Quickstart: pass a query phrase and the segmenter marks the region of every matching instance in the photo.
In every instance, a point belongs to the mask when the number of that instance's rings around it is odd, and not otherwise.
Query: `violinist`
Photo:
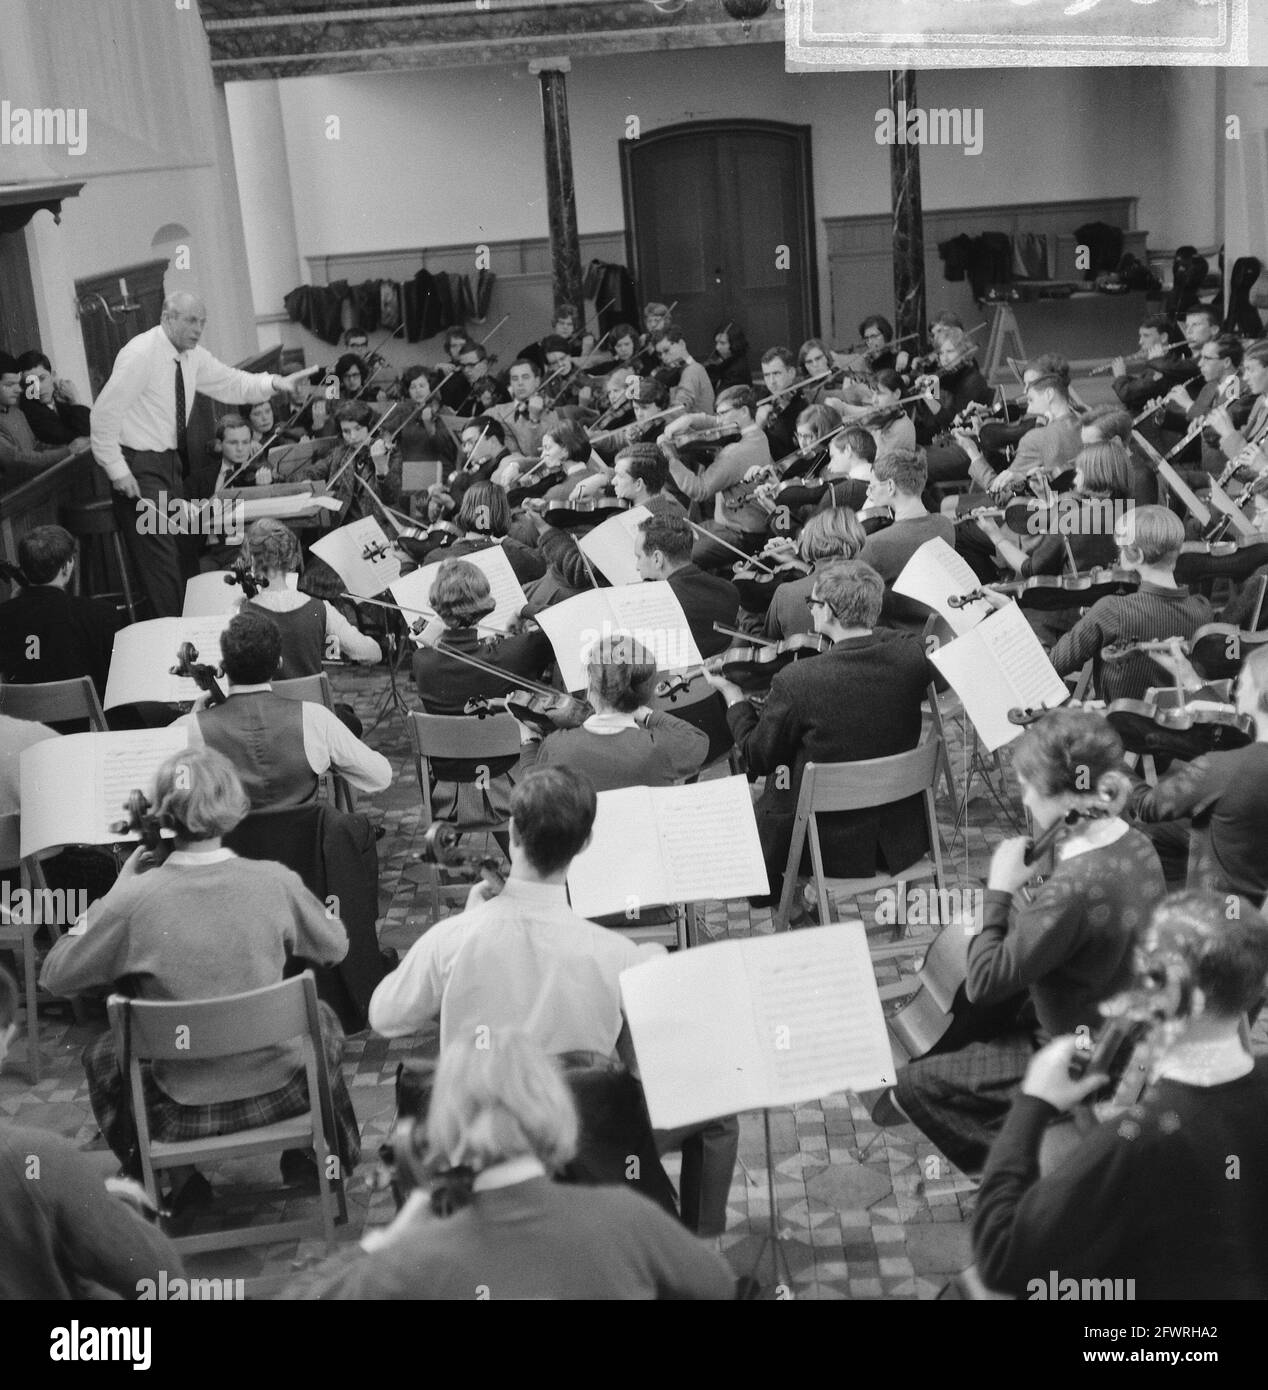
[[[1195,398],[1189,385],[1176,384],[1167,394],[1159,428],[1180,437],[1186,436],[1198,421],[1205,421],[1217,405],[1233,406],[1239,394],[1243,349],[1240,339],[1230,334],[1217,336],[1199,347],[1196,359],[1201,375],[1202,385]],[[1219,476],[1224,467],[1225,457],[1220,447],[1219,436],[1209,425],[1180,454],[1167,456],[1187,483],[1196,490],[1207,487],[1209,478]],[[1200,464],[1200,468],[1184,469],[1182,464]]]
[[[610,339],[613,355],[619,367],[627,370],[630,374],[638,375],[639,332],[633,325],[628,323],[619,323],[611,329]]]
[[[435,611],[441,628],[439,640],[454,652],[479,657],[507,673],[503,679],[479,670],[430,645],[423,644],[412,658],[412,673],[422,706],[428,714],[466,715],[466,704],[474,698],[503,696],[517,688],[517,677],[534,679],[550,660],[549,648],[539,633],[489,640],[482,639],[478,626],[495,608],[487,576],[468,560],[456,559],[443,562],[430,591],[427,604]],[[470,761],[433,759],[433,816],[437,820],[504,822],[509,810],[512,781],[509,774],[519,761],[517,756],[483,760],[488,776],[478,779]]]
[[[913,631],[922,628],[930,612],[925,604],[894,593],[892,586],[916,551],[930,539],[939,538],[954,546],[956,529],[947,517],[929,513],[921,497],[928,479],[923,449],[898,451],[877,457],[873,465],[873,475],[867,490],[868,508],[890,508],[894,523],[869,535],[858,558],[879,574],[885,586],[884,619],[886,625]]]
[[[308,804],[318,799],[320,778],[328,772],[338,773],[360,792],[375,793],[385,790],[392,781],[392,768],[386,758],[363,743],[323,704],[288,699],[271,691],[283,653],[281,630],[271,615],[256,607],[243,609],[230,620],[220,639],[223,672],[228,686],[228,697],[223,703],[182,716],[172,726],[187,728],[190,748],[206,746],[228,757],[245,787],[253,810],[277,809]]]
[[[671,325],[659,335],[655,343],[656,352],[662,364],[678,373],[676,381],[670,389],[670,401],[690,413],[708,413],[714,410],[715,394],[708,373],[691,355],[681,330]]]
[[[866,505],[876,451],[874,434],[860,426],[850,426],[834,436],[829,446],[827,464],[812,477],[800,477],[758,489],[776,507],[770,522],[771,530],[794,531],[805,509],[817,506],[818,510],[829,510],[835,507],[848,507],[857,513]],[[788,510],[788,525],[780,525],[782,509]]]
[[[1181,347],[1182,335],[1173,321],[1167,315],[1157,314],[1144,318],[1138,331],[1139,357],[1130,361],[1136,370],[1128,374],[1128,360],[1120,356],[1112,360],[1113,389],[1119,400],[1130,413],[1136,415],[1154,396],[1165,395],[1172,385],[1188,383],[1199,376],[1198,364]]]
[[[734,321],[729,321],[714,332],[714,352],[705,360],[704,365],[716,393],[732,385],[752,385],[752,372],[748,356],[749,348],[746,335],[742,327]]]
[[[930,683],[941,681],[917,638],[877,628],[884,588],[880,575],[857,559],[834,562],[818,573],[807,601],[817,631],[832,640],[832,648],[820,655],[792,663],[776,674],[760,717],[739,685],[707,671],[704,678],[724,696],[732,735],[750,773],[767,779],[756,805],[757,824],[772,895],[766,902],[779,902],[804,767],[809,760],[818,764],[867,760],[913,750],[921,737],[921,705]],[[869,877],[881,872],[898,873],[929,851],[927,825],[920,795],[882,808],[820,815],[817,821],[826,874],[835,877]],[[809,847],[799,873],[809,873]]]
[[[506,430],[502,423],[491,415],[480,415],[463,424],[460,437],[461,464],[446,480],[442,488],[433,487],[428,490],[451,510],[459,505],[465,490],[476,482],[489,480],[512,466],[518,471],[519,464],[511,459],[506,443]]]
[[[669,786],[697,773],[705,761],[709,739],[700,729],[668,713],[652,710],[650,703],[657,679],[656,658],[629,634],[617,633],[599,638],[586,660],[588,702],[595,712],[580,727],[555,730],[542,740],[534,729],[527,730],[522,765],[562,766],[587,777],[597,792],[633,786]]]
[[[633,363],[641,375],[655,375],[659,377],[657,343],[665,331],[673,325],[669,306],[659,302],[650,302],[645,305],[643,313],[644,335]],[[667,388],[677,384],[676,372],[671,369],[668,374],[674,380],[662,379]]]
[[[221,461],[210,493],[220,493],[232,476],[232,487],[248,487],[257,483],[260,467],[264,470],[263,484],[271,481],[271,475],[261,455],[258,465],[245,466],[257,451],[251,441],[251,429],[247,421],[235,413],[227,413],[217,421],[214,453]]]
[[[44,986],[62,996],[125,991],[142,999],[164,1002],[220,998],[280,983],[288,957],[333,965],[348,954],[348,936],[341,919],[309,891],[294,872],[271,860],[238,858],[221,839],[242,822],[252,805],[230,762],[214,750],[190,747],[170,757],[156,770],[156,813],[176,832],[172,852],[156,867],[146,869],[147,849],[135,849],[111,891],[90,906],[85,918],[58,941],[43,963]],[[143,1078],[150,1132],[157,1142],[223,1134],[309,1112],[304,1056],[297,1043],[218,1058],[156,1062]],[[108,1144],[125,1165],[138,1164],[125,1091],[126,1063],[116,1050],[114,1031],[108,1027],[85,1048],[83,1059],[93,1113]],[[320,1003],[320,1030],[329,1068],[340,1164],[349,1173],[360,1158],[359,1126],[342,1076],[343,1031],[332,1009]],[[167,1201],[175,1215],[212,1202],[211,1184],[191,1166],[164,1169],[171,1186]],[[316,1175],[312,1151],[286,1150],[281,1157],[284,1182]]]
[[[387,392],[382,382],[382,373],[370,373],[363,358],[357,353],[349,352],[342,355],[335,364],[334,373],[339,382],[341,396],[345,402],[360,401],[382,401],[387,399]]]
[[[714,517],[703,526],[710,535],[698,539],[693,556],[694,563],[704,569],[730,568],[736,557],[728,545],[754,555],[765,541],[767,513],[752,497],[744,478],[752,467],[769,467],[772,461],[768,438],[754,418],[756,396],[752,387],[729,387],[719,395],[715,415],[685,415],[671,421],[661,437],[661,446],[670,456],[670,475],[677,489],[686,499],[703,504],[713,500]],[[674,441],[689,429],[731,424],[740,430],[739,440],[722,446],[713,462],[697,474],[692,472],[675,456]],[[725,541],[727,545],[718,544],[712,537]]]
[[[1158,684],[1150,658],[1139,654],[1120,662],[1101,664],[1101,650],[1112,644],[1179,636],[1185,639],[1214,618],[1209,601],[1177,584],[1174,569],[1185,537],[1182,520],[1163,506],[1136,507],[1115,523],[1114,537],[1118,552],[1118,567],[1137,571],[1141,581],[1137,592],[1100,598],[1057,643],[1048,654],[1055,669],[1062,676],[1077,674],[1088,660],[1093,660],[1097,691],[1104,700],[1143,699],[1149,687]]]
[[[403,461],[436,461],[442,464],[444,473],[450,471],[457,461],[457,448],[453,433],[439,418],[444,390],[436,390],[436,382],[425,366],[415,364],[406,369],[400,377],[401,400],[388,413],[383,432],[396,439]],[[419,414],[412,413],[421,406]]]
[[[445,558],[458,559],[497,544],[502,548],[518,581],[524,587],[546,574],[547,562],[537,551],[509,533],[511,512],[504,488],[490,481],[476,481],[465,489],[455,519],[458,535],[444,550]]]
[[[610,477],[610,471],[595,454],[587,433],[580,424],[572,420],[562,420],[543,437],[542,459],[553,459],[553,471],[557,473],[557,480],[542,494],[548,502],[567,501],[582,483],[597,476]]]
[[[1259,341],[1246,350],[1242,367],[1243,378],[1254,399],[1248,418],[1241,429],[1236,428],[1229,411],[1218,407],[1210,414],[1209,423],[1219,437],[1219,449],[1225,460],[1233,461],[1254,445],[1262,446],[1257,453],[1251,451],[1249,466],[1253,473],[1262,472],[1264,467],[1263,445],[1268,441],[1268,341]]]
[[[878,454],[901,450],[913,450],[916,446],[916,432],[914,423],[899,403],[903,394],[903,382],[898,373],[892,370],[882,370],[876,373],[872,391],[872,413],[868,415],[870,429],[876,442]]]
[[[833,370],[832,350],[824,340],[812,337],[802,344],[797,355],[798,367],[802,376],[806,378],[820,376]],[[832,377],[805,388],[800,393],[807,406],[825,404],[834,389]]]
[[[513,439],[518,452],[527,457],[538,456],[544,434],[560,421],[554,409],[548,409],[541,392],[542,375],[536,364],[528,359],[520,358],[509,369],[508,380],[511,400],[505,404],[490,406],[486,413],[501,424]]]
[[[786,639],[797,633],[814,632],[814,622],[807,603],[818,574],[832,561],[853,559],[859,556],[867,536],[853,512],[845,506],[817,512],[806,522],[795,542],[781,538],[772,541],[763,552],[763,557],[775,563],[794,555],[809,569],[805,576],[783,583],[776,589],[766,615],[764,636],[776,640]]]
[[[605,432],[610,433],[621,430],[634,421],[634,411],[630,393],[631,384],[638,381],[637,375],[631,368],[621,366],[609,372],[604,381],[601,402],[603,409],[598,417],[589,427],[594,433],[593,437],[596,441]]]
[[[383,659],[378,642],[360,632],[331,603],[299,593],[295,583],[301,562],[300,545],[294,533],[279,520],[266,518],[253,522],[246,534],[242,557],[260,586],[258,594],[243,601],[243,609],[265,611],[278,628],[281,636],[281,655],[273,678],[285,680],[322,673],[324,661],[337,658],[375,665]]]
[[[656,516],[671,515],[684,518],[686,513],[681,503],[666,490],[669,477],[669,462],[653,443],[634,443],[623,448],[615,458],[612,485],[616,498],[634,507],[643,507]]]
[[[894,339],[894,329],[887,319],[879,315],[871,315],[863,320],[858,327],[859,336],[865,346],[863,356],[867,370],[874,373],[893,370],[901,374],[905,372],[910,361],[910,354],[891,345]]]
[[[551,335],[542,340],[541,346],[545,362],[544,380],[549,379],[543,390],[550,400],[552,410],[566,418],[595,418],[595,412],[590,408],[594,390],[591,380],[577,368],[569,352],[568,342],[559,336]]]
[[[935,410],[923,400],[915,406],[914,421],[918,443],[929,446],[973,402],[990,406],[993,394],[975,360],[976,347],[960,329],[946,329],[937,350],[937,363],[934,370],[939,382],[939,408]]]
[[[1262,1233],[1268,1225],[1265,1185],[1230,1181],[1229,1155],[1238,1155],[1241,1171],[1262,1172],[1268,1163],[1268,1063],[1252,1056],[1242,1036],[1246,1015],[1258,1006],[1268,965],[1268,923],[1246,906],[1234,915],[1224,895],[1191,892],[1168,897],[1157,907],[1141,943],[1122,1005],[1151,1023],[1151,1086],[1129,1116],[1113,1115],[1096,1128],[1052,1172],[1044,1172],[1038,1157],[1043,1132],[1052,1119],[1096,1089],[1091,1075],[1070,1080],[1075,1038],[1059,1038],[1033,1057],[1003,1129],[990,1152],[974,1215],[974,1251],[978,1270],[988,1287],[1022,1296],[1049,1285],[1054,1269],[1083,1289],[1127,1275],[1135,1299],[1189,1304],[1194,1300],[1264,1300],[1268,1295],[1268,1265]]]
[[[461,349],[458,363],[459,371],[447,377],[439,393],[442,403],[463,417],[472,417],[481,414],[491,406],[505,404],[509,398],[507,392],[491,372],[491,358],[486,348],[480,343],[468,343]]]
[[[1027,525],[1041,524],[1048,517],[1045,529],[1027,533],[1037,544],[1027,547],[1022,539],[997,520],[983,517],[976,524],[994,547],[996,559],[1018,578],[1063,574],[1073,567],[1076,573],[1100,567],[1112,568],[1119,554],[1111,525],[1105,524],[1114,502],[1130,500],[1133,481],[1125,452],[1116,442],[1087,445],[1075,456],[1075,482],[1071,492],[1060,496],[1060,511],[1047,509],[1035,498],[1028,503]],[[1048,645],[1077,622],[1078,610],[1075,605],[1065,611],[1026,614]],[[1065,526],[1062,517],[1075,514],[1078,525]]]
[[[618,428],[592,436],[592,450],[602,458],[613,458],[617,452],[632,444],[657,440],[664,431],[668,423],[679,411],[679,407],[672,408],[673,414],[664,414],[669,408],[669,392],[662,382],[653,377],[643,377],[627,382],[626,390],[633,413],[633,421]]]
[[[761,363],[766,392],[774,398],[757,407],[755,418],[759,427],[765,431],[773,458],[781,458],[795,450],[795,431],[797,418],[810,402],[803,390],[796,388],[798,369],[796,360],[788,348],[776,346],[763,353]]]
[[[1156,505],[1159,501],[1159,482],[1154,464],[1133,444],[1133,419],[1118,403],[1108,403],[1090,408],[1083,414],[1080,429],[1080,439],[1083,446],[1100,443],[1110,443],[1125,456],[1133,480],[1132,497],[1136,505]]]
[[[985,896],[969,940],[965,992],[969,1005],[993,1012],[961,1023],[956,1039],[979,1034],[962,1047],[919,1058],[900,1068],[893,1094],[884,1096],[872,1113],[878,1124],[910,1119],[962,1172],[979,1173],[1034,1052],[1052,1037],[1099,1026],[1098,1004],[1123,988],[1130,978],[1133,946],[1166,888],[1153,845],[1116,814],[1123,792],[1123,746],[1101,714],[1059,709],[1040,718],[1014,746],[1013,766],[1038,835],[1073,813],[1090,810],[1098,817],[1075,824],[1055,848],[1052,870],[1038,886],[1023,894],[1040,867],[1025,862],[1032,845],[1024,836],[1006,840],[993,853]]]
[[[1240,895],[1262,906],[1268,893],[1268,741],[1268,648],[1259,648],[1247,656],[1236,681],[1236,709],[1255,721],[1255,742],[1235,750],[1211,752],[1173,766],[1152,787],[1142,782],[1133,787],[1128,809],[1158,851],[1169,887],[1200,887]],[[1157,654],[1153,659],[1179,677],[1187,697],[1204,695],[1206,686],[1185,657]]]

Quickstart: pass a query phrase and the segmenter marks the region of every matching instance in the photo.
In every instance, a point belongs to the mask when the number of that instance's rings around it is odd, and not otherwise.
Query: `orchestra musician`
[[[1144,318],[1138,331],[1139,351],[1138,371],[1128,374],[1127,360],[1120,356],[1112,360],[1113,389],[1122,404],[1132,415],[1136,415],[1149,400],[1166,393],[1172,385],[1188,383],[1200,374],[1194,359],[1181,351],[1178,341],[1182,336],[1173,321],[1165,315],[1155,314]]]
[[[485,413],[500,423],[514,441],[516,451],[527,457],[536,457],[540,451],[543,435],[560,421],[554,409],[548,409],[541,394],[542,374],[534,361],[521,357],[513,363],[507,376],[511,399],[506,404],[488,406]]]
[[[1152,786],[1142,782],[1133,787],[1129,810],[1158,851],[1169,887],[1200,887],[1244,897],[1262,907],[1268,890],[1268,778],[1268,650],[1267,646],[1249,653],[1236,679],[1236,708],[1255,722],[1255,741],[1240,749],[1206,753],[1190,761],[1178,762]],[[1186,697],[1202,696],[1207,688],[1188,660],[1179,654],[1157,654],[1152,659],[1180,678]]]
[[[1136,507],[1115,521],[1114,538],[1119,554],[1117,567],[1137,572],[1141,580],[1136,592],[1099,598],[1055,645],[1048,656],[1059,676],[1077,674],[1088,660],[1092,660],[1097,692],[1107,701],[1143,698],[1149,688],[1158,683],[1149,657],[1137,654],[1123,661],[1103,664],[1099,658],[1104,647],[1113,644],[1178,636],[1186,639],[1214,617],[1209,600],[1177,584],[1174,570],[1185,537],[1182,520],[1162,506]]]
[[[876,422],[869,425],[875,439],[878,454],[901,450],[916,449],[916,430],[914,422],[899,403],[903,393],[903,380],[895,370],[883,369],[875,374],[872,390],[873,406],[869,418],[874,418]]]
[[[703,363],[716,393],[732,385],[752,385],[752,371],[748,357],[749,345],[743,328],[734,321],[729,321],[714,332],[714,351]]]
[[[510,534],[511,512],[505,489],[492,481],[475,481],[464,490],[454,521],[459,534],[444,550],[445,559],[458,559],[496,545],[503,550],[518,581],[523,586],[541,578],[547,571],[547,561],[537,550]]]
[[[640,336],[637,329],[630,323],[619,323],[613,327],[609,336],[613,356],[620,367],[628,370],[631,374],[638,375],[638,366],[637,362]]]
[[[385,790],[392,781],[392,767],[386,758],[363,743],[336,714],[318,702],[290,700],[273,692],[271,683],[277,676],[283,649],[281,629],[272,614],[258,607],[240,609],[221,634],[220,647],[227,694],[225,702],[182,715],[173,726],[187,729],[190,748],[209,747],[229,758],[247,792],[253,811],[305,805],[318,799],[321,776],[334,771],[357,790],[371,794]]]
[[[1218,335],[1199,346],[1195,358],[1201,373],[1202,385],[1194,398],[1188,386],[1177,384],[1168,392],[1159,428],[1183,437],[1196,421],[1206,419],[1218,404],[1231,405],[1237,399],[1243,350],[1240,340],[1232,335]],[[1220,447],[1218,434],[1209,425],[1201,431],[1200,436],[1171,461],[1176,464],[1200,462],[1200,470],[1177,467],[1177,471],[1196,489],[1206,486],[1209,478],[1218,476],[1223,469],[1225,457]]]
[[[1155,1036],[1155,1078],[1137,1107],[1104,1120],[1052,1172],[1041,1169],[1038,1153],[1045,1130],[1057,1116],[1086,1098],[1105,1078],[1069,1076],[1077,1039],[1058,1038],[1033,1057],[1002,1131],[992,1147],[974,1213],[974,1251],[978,1272],[988,1287],[1022,1297],[1050,1284],[1056,1271],[1082,1289],[1125,1276],[1137,1300],[1258,1300],[1268,1297],[1268,1261],[1261,1232],[1268,1226],[1268,1190],[1262,1182],[1231,1181],[1230,1155],[1238,1155],[1239,1172],[1262,1172],[1268,1163],[1268,1061],[1253,1056],[1242,1037],[1246,1015],[1258,1007],[1268,966],[1268,923],[1249,907],[1232,914],[1225,896],[1193,891],[1168,898],[1156,908],[1135,962],[1129,1002],[1137,998],[1164,1014]]]
[[[643,442],[655,442],[664,431],[670,419],[680,412],[680,407],[669,407],[669,389],[659,380],[653,377],[643,377],[630,382],[626,388],[633,411],[633,420],[627,424],[591,437],[592,450],[602,458],[614,458],[616,453],[633,444]],[[673,414],[662,413],[672,409]]]
[[[457,459],[458,448],[452,431],[440,419],[440,411],[443,400],[443,389],[437,390],[431,373],[422,364],[413,364],[401,374],[399,383],[401,398],[390,410],[384,423],[383,432],[395,440],[403,461],[438,461],[446,472],[453,468]]]
[[[874,373],[893,370],[903,375],[910,361],[910,354],[893,344],[895,330],[885,317],[871,314],[858,325],[858,333],[865,346],[863,356],[867,369]]]
[[[794,388],[799,374],[796,360],[788,348],[777,346],[766,350],[761,357],[762,374],[766,390],[773,399],[757,407],[755,418],[758,426],[765,431],[773,458],[781,458],[795,450],[796,422],[801,413],[811,402],[803,390]]]
[[[615,456],[612,486],[617,500],[629,503],[631,507],[643,507],[656,516],[670,515],[682,518],[687,514],[681,503],[666,490],[669,478],[669,462],[653,442],[628,444]]]
[[[818,337],[805,340],[797,352],[797,363],[800,374],[806,378],[818,376],[833,370],[832,350],[826,342]],[[824,404],[833,390],[832,379],[828,379],[805,388],[800,393],[807,406]]]
[[[804,765],[877,759],[916,748],[921,732],[921,704],[931,683],[942,683],[918,639],[877,627],[884,589],[880,575],[861,559],[836,561],[819,572],[807,601],[816,629],[834,644],[825,653],[790,664],[776,674],[760,717],[749,697],[733,682],[706,669],[705,680],[723,695],[734,740],[750,773],[767,779],[754,809],[773,901],[779,903]],[[884,807],[820,815],[817,819],[826,875],[834,877],[870,877],[882,872],[897,874],[930,850],[923,801],[920,795]],[[809,874],[809,846],[799,872]]]
[[[777,509],[770,522],[772,530],[796,529],[791,525],[779,527],[780,513],[785,508],[790,518],[796,518],[807,508],[813,507],[820,511],[845,506],[858,513],[867,505],[868,491],[877,447],[873,433],[859,426],[850,426],[834,437],[829,446],[827,464],[814,476],[785,480],[773,485],[764,485],[759,490]]]
[[[714,389],[707,372],[691,355],[681,330],[671,325],[656,338],[655,349],[662,365],[677,372],[677,379],[670,389],[670,399],[673,404],[681,406],[688,413],[708,413],[713,411],[715,403]]]
[[[976,349],[960,327],[947,326],[941,331],[934,370],[939,382],[939,405],[936,411],[924,400],[915,405],[914,424],[918,443],[924,446],[932,444],[938,435],[951,427],[954,420],[972,403],[991,405],[993,394],[976,361]],[[962,476],[951,470],[958,460],[947,460],[945,477]]]
[[[1154,905],[1165,896],[1165,882],[1152,844],[1115,813],[1076,823],[1057,845],[1049,875],[1023,893],[1040,869],[1024,861],[1031,842],[1024,836],[1005,840],[994,850],[985,895],[969,936],[965,993],[968,1005],[993,1011],[988,1017],[965,1014],[945,1044],[971,1038],[962,1046],[920,1057],[900,1068],[893,1093],[884,1093],[872,1111],[875,1122],[888,1125],[909,1118],[962,1172],[979,1173],[1034,1052],[1050,1038],[1099,1026],[1098,1004],[1123,988],[1130,978],[1133,946]],[[1041,717],[1014,745],[1013,766],[1038,836],[1075,809],[1106,810],[1124,755],[1120,739],[1102,715],[1060,708]]]
[[[1253,398],[1249,416],[1241,429],[1236,428],[1228,410],[1217,406],[1211,413],[1208,423],[1219,437],[1219,449],[1224,458],[1230,461],[1236,458],[1252,444],[1262,445],[1268,438],[1268,341],[1259,341],[1246,350],[1242,366],[1243,378]],[[1262,448],[1249,465],[1254,473],[1262,472],[1265,463]]]
[[[670,477],[681,494],[690,501],[702,504],[712,500],[715,514],[702,528],[709,534],[698,539],[692,559],[702,569],[729,567],[736,559],[732,546],[752,555],[761,548],[765,538],[767,519],[765,511],[753,499],[744,478],[752,467],[769,467],[772,457],[767,436],[753,417],[756,397],[752,387],[739,386],[725,389],[718,398],[714,416],[685,414],[668,423],[659,445],[669,453],[676,439],[687,430],[727,424],[739,428],[739,440],[723,445],[712,463],[695,474],[670,452]]]
[[[867,537],[855,514],[847,507],[836,507],[817,512],[806,521],[795,542],[782,538],[772,540],[763,552],[763,557],[776,562],[792,554],[809,566],[811,571],[804,576],[784,583],[776,589],[766,614],[764,635],[777,641],[799,633],[815,631],[808,602],[817,575],[833,561],[852,559],[860,554]]]
[[[430,515],[436,508],[451,512],[460,504],[466,489],[479,481],[486,481],[513,467],[518,473],[519,463],[511,458],[506,443],[506,430],[502,423],[491,415],[479,415],[462,425],[459,443],[462,461],[441,485],[431,485],[428,490],[433,501],[429,506],[429,519],[435,520],[439,517]]]
[[[644,335],[633,363],[641,375],[660,375],[657,371],[658,357],[657,344],[664,331],[672,326],[670,308],[662,303],[653,301],[644,306],[643,317]],[[673,380],[663,379],[663,383],[668,387],[676,384],[676,376]]]

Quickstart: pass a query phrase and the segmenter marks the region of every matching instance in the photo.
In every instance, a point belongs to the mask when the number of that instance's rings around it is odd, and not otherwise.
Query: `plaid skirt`
[[[186,1142],[265,1126],[306,1113],[309,1107],[307,1079],[302,1066],[285,1086],[264,1095],[195,1106],[181,1105],[164,1092],[153,1077],[151,1063],[142,1062],[141,1072],[151,1139],[160,1142]],[[125,1086],[112,1030],[108,1029],[85,1048],[82,1056],[93,1114],[110,1147],[123,1163],[129,1161],[132,1136],[124,1090]],[[359,1126],[341,1070],[344,1036],[336,1014],[323,1000],[319,1004],[321,1033],[330,1078],[338,1152],[346,1175],[359,1163],[361,1149]]]
[[[1031,1034],[1014,1033],[986,1042],[974,1042],[957,1051],[918,1059],[899,1069],[895,1087],[895,1095],[910,1118],[947,1158],[964,1172],[976,1175],[983,1167],[992,1142],[1002,1128],[1013,1099],[1035,1049]]]

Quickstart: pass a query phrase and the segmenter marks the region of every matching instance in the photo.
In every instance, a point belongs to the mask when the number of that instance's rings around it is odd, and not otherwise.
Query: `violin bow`
[[[360,598],[345,591],[339,596],[358,604],[367,604],[403,614],[408,613],[435,620],[439,615],[428,610],[421,610],[378,599]],[[473,624],[476,630],[490,633],[500,637],[507,635],[500,630],[481,624]],[[450,650],[450,654],[462,658],[463,654]],[[425,644],[431,646],[435,646],[437,650],[447,650],[436,644]],[[499,668],[491,668],[499,671],[499,674],[510,675]]]
[[[687,523],[700,537],[712,539],[736,555],[746,563],[751,563],[768,574],[773,574],[773,569],[763,563],[757,557],[749,555],[702,526],[687,519]]]
[[[276,425],[271,435],[266,438],[250,457],[227,477],[215,491],[220,492],[229,487],[236,478],[260,458],[288,428],[296,422],[309,403],[304,401],[294,410],[289,418],[280,425]],[[310,376],[317,372],[325,373],[325,369],[322,365],[312,369]]]

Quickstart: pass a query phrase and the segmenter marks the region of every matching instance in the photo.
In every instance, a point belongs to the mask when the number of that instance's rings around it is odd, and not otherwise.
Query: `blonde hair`
[[[852,559],[859,554],[867,537],[854,512],[849,507],[835,507],[814,514],[807,520],[798,539],[798,551],[802,559],[811,562],[832,557]]]
[[[234,766],[224,755],[211,748],[191,749],[173,755],[160,766],[156,775],[154,804],[156,813],[184,839],[201,840],[222,836],[238,825],[250,811],[250,801]]]
[[[507,1030],[491,1035],[480,1029],[481,1037],[448,1045],[440,1058],[427,1123],[428,1150],[433,1157],[479,1171],[515,1157],[533,1155],[551,1172],[563,1168],[576,1152],[579,1126],[574,1101],[557,1067],[525,1033]]]
[[[290,571],[299,569],[301,554],[300,545],[294,533],[281,522],[270,518],[263,518],[253,523],[247,530],[244,550],[249,566],[259,571]]]

